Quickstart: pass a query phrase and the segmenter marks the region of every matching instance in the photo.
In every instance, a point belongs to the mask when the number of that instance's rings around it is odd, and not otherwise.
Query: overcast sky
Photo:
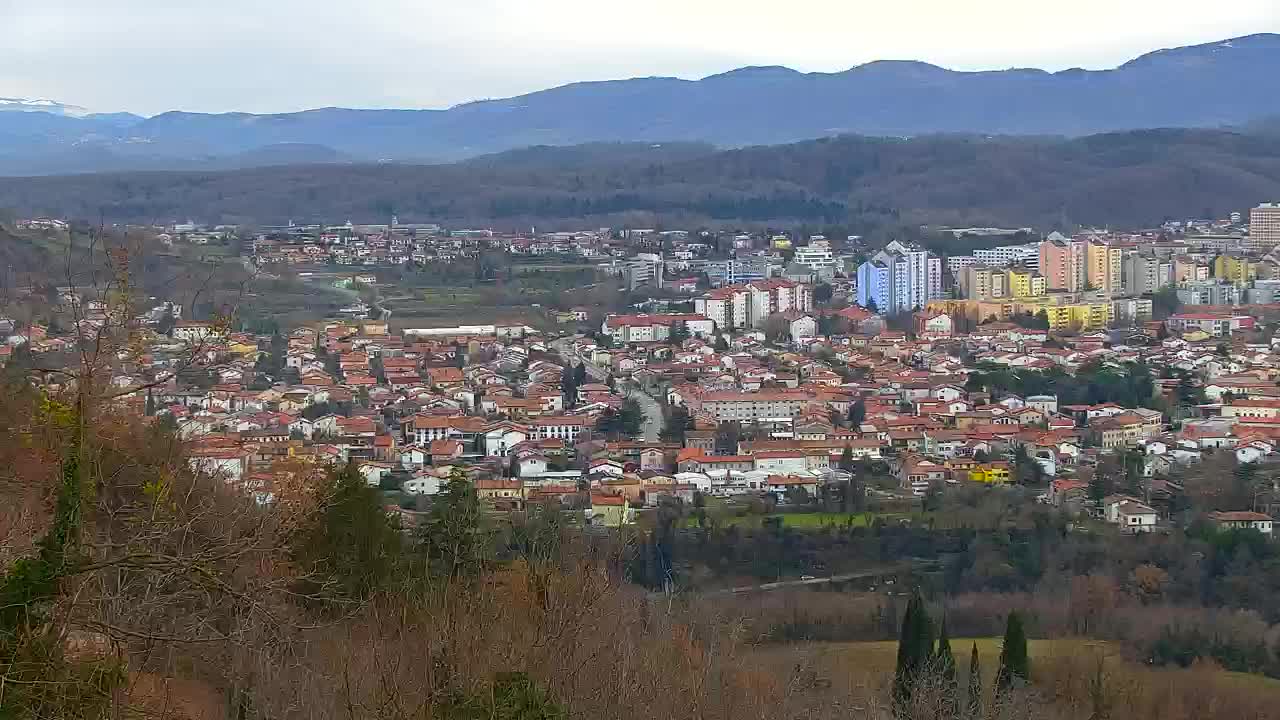
[[[480,98],[509,96],[574,81],[657,75],[696,78],[745,65],[786,65],[803,71],[838,71],[875,59],[918,59],[957,69],[1112,67],[1146,51],[1262,32],[1280,32],[1279,0],[861,0],[364,0],[0,0],[0,96],[50,98],[100,111],[126,110],[151,115],[165,110],[278,112],[325,106],[436,108]]]

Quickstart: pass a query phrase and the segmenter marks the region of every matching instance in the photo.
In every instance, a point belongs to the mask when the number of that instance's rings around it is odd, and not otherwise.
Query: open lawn
[[[865,678],[892,675],[896,664],[897,641],[872,641],[868,642],[821,642],[758,646],[751,652],[768,664],[783,667],[798,667],[802,664],[808,664],[818,669],[819,673],[835,676],[846,674]],[[1136,666],[1133,662],[1123,658],[1109,642],[1082,638],[1030,640],[1028,646],[1034,679],[1036,662],[1059,658],[1089,656],[1102,652],[1108,664],[1117,663]],[[959,679],[963,685],[967,680],[972,646],[976,644],[985,683],[992,682],[998,667],[1002,638],[986,637],[982,638],[953,638],[950,643],[957,662]],[[1221,671],[1222,676],[1248,687],[1280,691],[1280,680],[1256,674]]]

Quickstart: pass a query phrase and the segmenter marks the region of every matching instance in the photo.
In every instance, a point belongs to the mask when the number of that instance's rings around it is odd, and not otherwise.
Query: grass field
[[[392,324],[394,328],[448,326],[465,324],[521,323],[530,324],[542,316],[537,309],[527,305],[497,305],[492,303],[492,293],[483,289],[460,287],[445,287],[441,288],[390,289],[384,293],[384,300],[393,309]]]
[[[895,668],[898,642],[894,641],[876,641],[872,642],[838,643],[811,643],[803,646],[835,659],[855,660],[869,671],[891,673]],[[998,664],[1003,639],[995,637],[979,638],[952,638],[951,644],[962,677],[967,674],[972,647],[976,644],[984,674],[989,674],[993,677]],[[1055,640],[1030,640],[1027,647],[1033,662],[1038,658],[1046,658],[1059,654],[1074,654],[1086,651],[1096,651],[1111,652],[1105,642],[1071,638]]]
[[[781,518],[784,527],[806,530],[817,530],[826,527],[842,528],[849,527],[868,527],[879,517],[886,523],[891,523],[906,519],[916,522],[923,522],[928,520],[927,514],[873,513],[778,513],[770,515],[722,515],[712,512],[716,522],[722,526],[733,526],[744,529],[756,529],[764,527],[765,518]],[[685,527],[696,528],[698,524],[696,518],[689,517],[685,521]]]
[[[774,646],[760,646],[753,651],[767,663],[789,668],[807,661],[828,672],[844,671],[866,676],[887,676],[893,673],[896,663],[897,641],[875,641],[843,643],[802,643]],[[1036,661],[1070,656],[1076,657],[1102,653],[1108,663],[1133,663],[1122,658],[1117,650],[1109,642],[1080,638],[1065,638],[1048,640],[1030,640],[1028,644],[1034,678]],[[1002,639],[995,637],[979,638],[953,638],[950,643],[957,662],[958,675],[962,683],[967,680],[972,646],[976,644],[985,682],[991,682],[998,668]],[[1280,680],[1256,674],[1223,671],[1222,675],[1245,686],[1280,691]]]

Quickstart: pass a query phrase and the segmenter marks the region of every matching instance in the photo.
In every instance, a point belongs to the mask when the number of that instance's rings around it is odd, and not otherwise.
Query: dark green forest
[[[924,223],[1033,226],[1043,228],[1101,225],[1148,228],[1170,217],[1222,215],[1280,196],[1280,136],[1209,130],[1144,130],[1071,139],[958,136],[931,136],[905,139],[847,136],[791,144],[712,152],[700,146],[683,147],[655,161],[624,144],[516,151],[451,165],[325,165],[272,167],[226,172],[156,172],[0,179],[0,206],[20,213],[123,222],[164,222],[191,218],[205,222],[272,224],[290,220],[385,222],[394,212],[403,221],[434,221],[520,229],[637,223],[682,226],[699,223],[832,224],[860,231]]]

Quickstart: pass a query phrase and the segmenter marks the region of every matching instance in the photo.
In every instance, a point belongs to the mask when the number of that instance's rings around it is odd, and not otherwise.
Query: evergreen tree
[[[1094,475],[1091,479],[1088,488],[1088,494],[1089,498],[1100,506],[1104,498],[1111,494],[1111,489],[1109,478],[1102,472],[1100,468],[1095,467]]]
[[[948,683],[954,683],[956,678],[956,664],[949,638],[945,616],[940,627],[935,656],[935,663],[938,669]]]
[[[896,704],[903,704],[909,698],[910,693],[914,659],[913,655],[916,644],[915,634],[916,628],[916,614],[923,612],[918,603],[918,596],[913,595],[909,601],[902,620],[897,651],[896,666],[893,687],[893,699]]]
[[[150,418],[156,414],[156,404],[154,396],[150,390],[148,390],[145,407],[145,415]]]
[[[484,525],[484,515],[475,486],[461,469],[455,469],[435,499],[417,535],[421,548],[429,563],[428,569],[432,574],[453,580],[471,576],[479,572],[484,566],[489,554],[488,539]]]
[[[918,587],[913,593],[903,620],[898,649],[898,655],[893,690],[894,701],[901,707],[909,701],[919,677],[928,667],[934,655],[932,625]]]
[[[383,509],[377,488],[370,487],[352,462],[328,475],[321,496],[323,501],[294,549],[294,560],[310,572],[315,586],[309,595],[334,599],[364,599],[388,582],[396,571],[401,553],[400,530]]]
[[[846,444],[842,452],[839,462],[840,469],[847,472],[853,472],[854,468],[854,461],[851,446]]]
[[[848,420],[850,427],[855,429],[859,427],[865,418],[866,412],[865,402],[860,398],[850,405],[848,413]]]
[[[577,398],[577,387],[575,381],[575,373],[572,367],[567,366],[562,370],[560,383],[562,392],[568,402],[571,403]]]
[[[975,642],[972,647],[969,671],[966,711],[967,717],[976,720],[983,715],[983,687],[978,649]]]
[[[936,650],[932,665],[933,669],[940,674],[943,682],[944,702],[952,709],[951,717],[958,717],[960,705],[959,690],[957,682],[956,663],[951,645],[945,615],[939,633]]]
[[[1014,611],[1009,615],[1001,652],[997,677],[997,687],[1004,688],[1012,686],[1017,678],[1024,683],[1029,681],[1030,671],[1026,637],[1022,620],[1018,612]]]
[[[587,383],[588,378],[586,369],[584,364],[580,363],[574,367],[574,383],[575,387],[579,387]]]
[[[171,335],[173,329],[176,324],[176,320],[171,307],[166,307],[166,309],[158,321],[156,330],[158,334],[167,336]]]
[[[714,344],[714,350],[718,353],[722,354],[728,352],[729,348],[729,344],[723,335],[717,334]]]

